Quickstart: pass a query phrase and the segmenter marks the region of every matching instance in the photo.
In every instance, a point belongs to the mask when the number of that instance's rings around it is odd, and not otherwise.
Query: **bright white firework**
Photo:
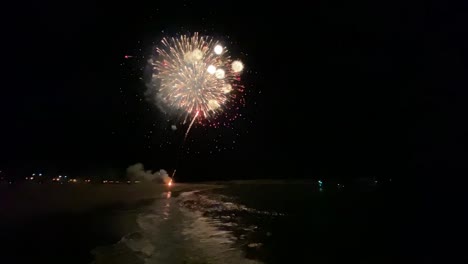
[[[164,38],[157,50],[157,56],[149,62],[154,66],[152,86],[155,90],[155,97],[158,104],[166,113],[182,114],[184,120],[192,119],[191,125],[194,120],[199,118],[208,119],[213,117],[232,106],[237,102],[242,102],[242,88],[239,75],[234,69],[228,50],[220,45],[212,37],[201,37],[196,33],[190,36],[185,35],[175,38]]]
[[[216,100],[209,100],[208,104],[208,108],[213,111],[219,108],[220,106],[219,102]]]
[[[214,49],[215,54],[219,55],[223,52],[223,48],[222,46],[218,44],[218,45],[215,46]]]
[[[226,94],[231,92],[232,90],[232,86],[230,84],[226,84],[223,88],[223,92]]]
[[[213,65],[209,65],[207,69],[207,72],[210,74],[215,74],[216,70],[216,67]]]
[[[203,53],[202,51],[198,49],[194,49],[192,53],[193,60],[196,61],[200,61],[203,57]]]
[[[232,65],[232,70],[236,73],[241,72],[243,70],[244,66],[242,62],[237,60],[233,62]]]
[[[184,60],[187,64],[191,64],[196,63],[201,60],[203,56],[203,52],[202,51],[198,49],[194,49],[193,51],[189,51],[184,54]]]
[[[215,72],[215,77],[219,79],[221,79],[225,78],[225,71],[222,69],[217,69]]]

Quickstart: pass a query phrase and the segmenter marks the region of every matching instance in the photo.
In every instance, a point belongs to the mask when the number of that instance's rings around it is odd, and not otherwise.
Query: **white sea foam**
[[[245,258],[241,249],[237,248],[235,244],[236,239],[229,231],[218,229],[223,224],[216,220],[203,216],[202,212],[181,206],[182,202],[194,201],[196,192],[187,192],[176,198],[158,199],[148,208],[138,215],[137,221],[140,231],[123,237],[117,244],[94,250],[96,264],[107,263],[142,263],[153,264],[192,263],[227,264],[242,263],[251,264],[260,262]],[[235,207],[234,202],[225,206]],[[206,202],[215,203],[207,200]]]

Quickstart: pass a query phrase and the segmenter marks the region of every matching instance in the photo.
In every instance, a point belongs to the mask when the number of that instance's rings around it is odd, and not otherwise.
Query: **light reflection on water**
[[[166,193],[166,197],[165,204],[163,210],[163,218],[164,220],[168,220],[170,216],[170,203],[169,199],[171,198],[171,193],[170,191]]]
[[[205,196],[193,193],[187,193],[175,196],[170,192],[166,192],[150,206],[142,210],[137,219],[139,230],[122,238],[120,242],[105,249],[95,251],[96,259],[103,259],[105,262],[95,262],[96,264],[105,263],[121,264],[136,263],[154,264],[159,263],[173,264],[188,263],[231,264],[243,263],[248,264],[262,263],[255,260],[247,259],[239,246],[237,239],[232,232],[238,225],[232,221],[232,226],[227,225],[236,217],[229,217],[229,221],[223,221],[210,213],[206,214],[208,210],[227,212],[231,215],[236,212],[253,210],[239,204],[211,199]]]

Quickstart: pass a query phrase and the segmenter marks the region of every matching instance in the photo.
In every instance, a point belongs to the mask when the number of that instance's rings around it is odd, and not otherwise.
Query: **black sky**
[[[467,78],[466,73],[466,6],[450,6],[441,2],[419,3],[324,1],[304,5],[286,2],[264,5],[251,2],[223,1],[196,3],[192,1],[156,1],[96,4],[92,2],[56,3],[33,1],[7,5],[4,9],[3,24],[4,77],[0,97],[0,166],[12,170],[28,171],[38,169],[79,172],[90,171],[119,171],[136,162],[143,162],[148,168],[173,170],[177,166],[183,179],[199,179],[270,177],[314,177],[318,175],[348,177],[404,175],[465,167],[466,151]],[[169,124],[153,104],[145,100],[144,58],[163,36],[196,31],[218,37],[228,42],[236,56],[242,58],[247,68],[242,80],[247,89],[247,106],[241,110],[243,117],[230,127],[214,131],[195,127],[186,146],[191,151],[180,156],[177,145],[181,142],[181,133],[170,133]],[[128,61],[122,57],[127,54],[137,57]],[[212,142],[215,137],[221,137],[219,145]]]

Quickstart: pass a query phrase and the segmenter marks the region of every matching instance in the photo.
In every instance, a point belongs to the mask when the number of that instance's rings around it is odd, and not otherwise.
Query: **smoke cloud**
[[[141,163],[137,163],[133,165],[132,165],[127,168],[127,177],[131,180],[149,181],[150,182],[168,183],[171,179],[166,171],[162,169],[158,171],[153,172],[150,170],[144,170],[144,165]]]

